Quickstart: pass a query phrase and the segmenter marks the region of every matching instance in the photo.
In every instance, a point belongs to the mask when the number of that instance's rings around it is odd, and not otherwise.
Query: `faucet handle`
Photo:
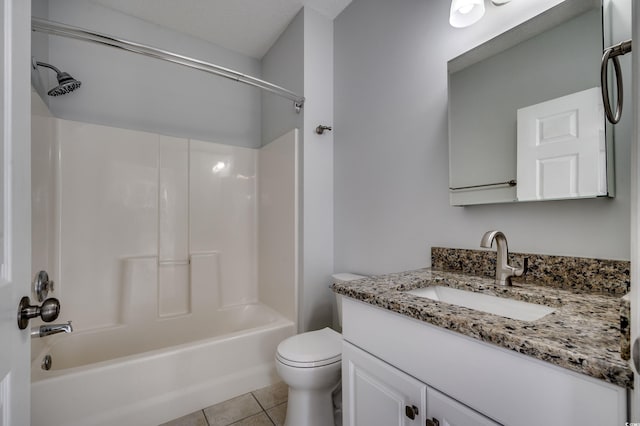
[[[518,277],[519,277],[525,274],[528,270],[528,257],[523,257],[523,266],[520,268],[514,268],[514,275]]]

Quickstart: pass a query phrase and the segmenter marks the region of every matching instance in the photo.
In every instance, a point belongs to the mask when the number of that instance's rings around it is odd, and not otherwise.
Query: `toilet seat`
[[[325,328],[320,330],[303,333],[287,338],[278,345],[276,357],[279,362],[292,367],[305,368],[310,368],[323,366],[335,363],[341,361],[342,339],[340,334],[329,328]]]

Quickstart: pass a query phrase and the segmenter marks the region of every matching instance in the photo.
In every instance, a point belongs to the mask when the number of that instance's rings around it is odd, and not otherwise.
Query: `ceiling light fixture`
[[[483,17],[485,10],[484,0],[452,0],[450,12],[450,17],[449,21],[451,26],[458,28],[461,28],[469,26],[479,21]],[[496,6],[501,6],[511,1],[512,0],[491,0],[492,4]]]

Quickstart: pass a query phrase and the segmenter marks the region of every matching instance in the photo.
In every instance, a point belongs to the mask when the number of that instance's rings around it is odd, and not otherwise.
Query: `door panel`
[[[593,88],[517,110],[517,197],[519,201],[558,199],[581,197],[603,196],[607,195],[606,169],[606,149],[600,88]]]
[[[345,426],[369,426],[374,425],[397,426],[412,426],[425,425],[425,399],[426,385],[421,382],[348,343],[343,342],[343,397],[346,401],[343,405]]]
[[[633,94],[632,117],[635,121],[632,145],[632,152],[631,205],[631,286],[631,309],[632,319],[631,323],[632,343],[640,339],[640,281],[639,277],[640,271],[640,124],[640,77],[640,55],[636,53],[631,55],[632,63]],[[631,392],[630,405],[631,422],[640,422],[640,371],[637,367],[634,376],[634,388]],[[638,51],[638,40],[640,40],[640,5],[635,0],[632,4],[632,23],[635,52]],[[633,358],[640,357],[640,354],[636,347],[632,347]]]
[[[0,342],[0,426],[25,426],[29,424],[30,401],[29,386],[30,375],[29,371],[30,347],[29,329],[19,330],[16,321],[18,303],[23,296],[29,295],[30,271],[30,72],[31,65],[30,26],[31,2],[22,0],[3,0],[0,10],[2,26],[2,41],[1,46],[3,62],[0,89],[2,93],[2,110],[0,116],[2,130],[0,156]]]

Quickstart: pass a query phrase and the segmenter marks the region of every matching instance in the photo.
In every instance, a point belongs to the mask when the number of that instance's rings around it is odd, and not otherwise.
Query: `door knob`
[[[18,311],[17,320],[19,329],[25,329],[28,325],[30,319],[40,316],[44,322],[52,322],[58,318],[60,311],[60,303],[58,299],[54,298],[50,298],[44,301],[41,306],[34,305],[30,305],[30,298],[25,296],[21,300],[18,307]]]

